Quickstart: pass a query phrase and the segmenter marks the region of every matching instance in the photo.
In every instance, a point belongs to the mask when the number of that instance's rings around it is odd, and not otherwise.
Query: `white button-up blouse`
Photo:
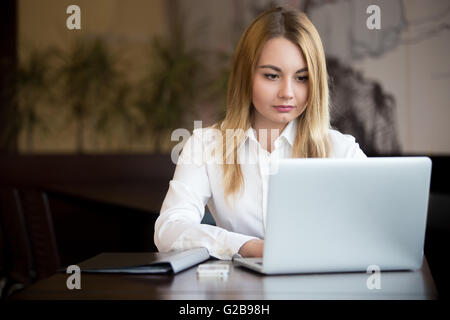
[[[261,147],[252,128],[247,131],[245,140],[239,148],[237,154],[243,175],[244,187],[242,192],[234,200],[230,197],[230,207],[225,200],[222,178],[222,165],[216,161],[211,161],[210,153],[218,138],[212,133],[217,131],[207,128],[196,129],[186,143],[180,155],[173,178],[169,184],[169,188],[161,208],[160,214],[155,224],[154,241],[159,251],[183,250],[199,247],[206,247],[209,251],[210,255],[220,259],[230,259],[240,248],[247,241],[255,238],[264,239],[266,215],[266,202],[270,170],[267,169],[271,161],[284,158],[290,158],[297,128],[297,119],[290,121],[278,138],[274,142],[274,147],[271,153]],[[329,134],[331,145],[330,158],[365,158],[366,156],[355,141],[354,137],[330,129]],[[200,223],[204,215],[206,204],[216,222],[215,226]]]

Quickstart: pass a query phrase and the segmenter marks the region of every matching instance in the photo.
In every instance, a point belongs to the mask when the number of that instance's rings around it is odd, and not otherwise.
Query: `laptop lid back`
[[[264,253],[264,273],[329,272],[366,271],[369,266],[376,265],[382,270],[403,270],[420,268],[422,263],[431,170],[431,160],[426,157],[391,157],[385,158],[351,159],[286,159],[278,161],[276,173],[269,176],[267,212],[267,224]]]

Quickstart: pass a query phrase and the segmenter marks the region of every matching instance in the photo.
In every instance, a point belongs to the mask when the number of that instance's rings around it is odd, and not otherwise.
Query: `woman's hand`
[[[238,253],[243,257],[262,257],[263,255],[264,244],[264,240],[257,239],[253,239],[248,241],[242,245]]]

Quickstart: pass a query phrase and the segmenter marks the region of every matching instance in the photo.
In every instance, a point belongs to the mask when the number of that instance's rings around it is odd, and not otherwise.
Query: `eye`
[[[270,80],[276,80],[279,76],[276,74],[270,74],[266,73],[268,74],[264,74],[265,77]]]
[[[303,82],[307,81],[309,77],[307,76],[301,76],[297,77],[297,80],[301,82]]]

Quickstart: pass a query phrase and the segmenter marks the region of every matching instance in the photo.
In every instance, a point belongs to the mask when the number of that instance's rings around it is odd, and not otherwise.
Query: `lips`
[[[278,106],[274,106],[274,108],[278,110],[280,112],[288,112],[295,108],[294,106],[286,105],[280,105]]]

